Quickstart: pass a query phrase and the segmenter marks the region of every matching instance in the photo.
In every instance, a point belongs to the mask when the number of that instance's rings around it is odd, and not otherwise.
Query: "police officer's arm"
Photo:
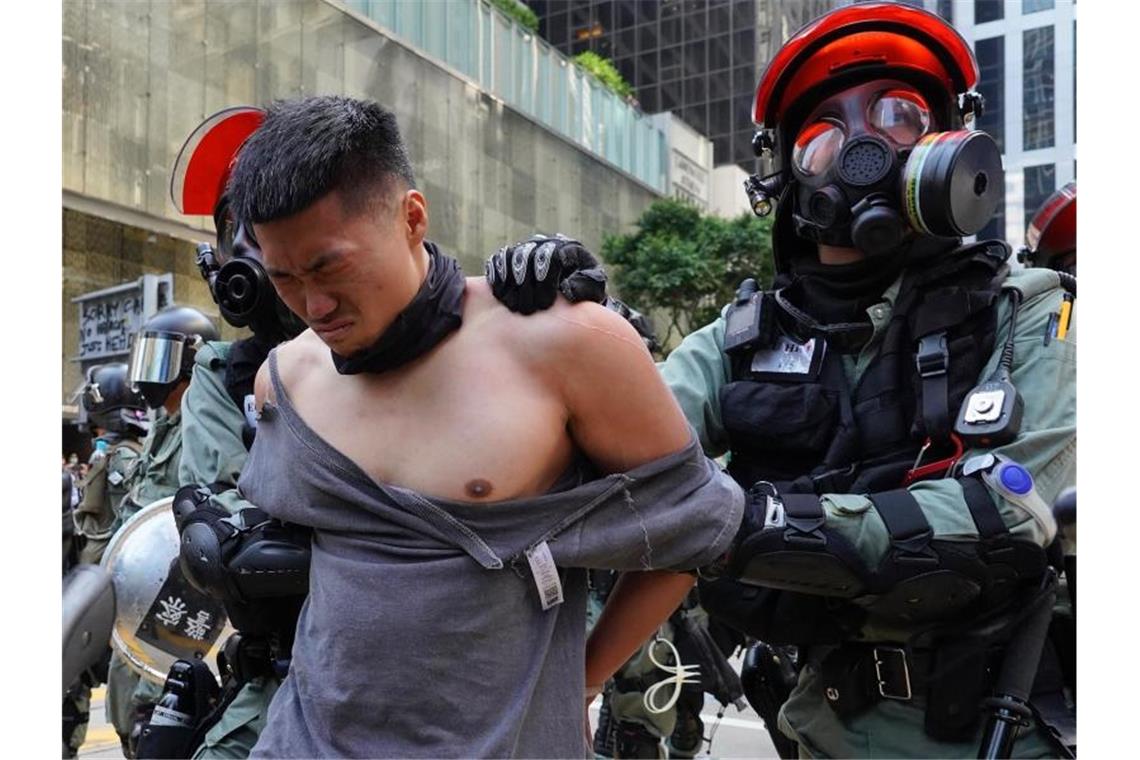
[[[724,453],[728,446],[720,409],[720,391],[731,377],[731,368],[723,349],[725,321],[723,314],[713,322],[685,337],[681,344],[662,362],[657,365],[666,384],[672,392],[687,420],[697,433],[702,447],[708,456],[715,457]]]
[[[1054,286],[1043,292],[1029,284],[1025,289],[1029,295],[1019,309],[1015,334],[1012,379],[1025,403],[1020,435],[1011,443],[989,450],[1014,460],[1028,470],[1044,503],[1050,506],[1064,488],[1075,483],[1076,440],[1075,407],[1076,335],[1072,329],[1064,341],[1052,340],[1045,346],[1043,339],[1050,314],[1059,310],[1063,292]],[[829,528],[840,530],[871,566],[879,561],[889,546],[888,532],[869,495],[829,494],[820,497]],[[938,538],[970,540],[978,536],[961,479],[945,478],[917,483],[908,488]],[[1024,510],[1001,497],[994,489],[984,486],[993,499],[1012,535],[1044,545],[1050,540],[1043,526]],[[995,350],[979,381],[989,377],[997,368],[1001,350],[1008,335],[1009,301],[1003,294]],[[1041,270],[1016,275],[1010,282],[1024,282],[1044,276],[1054,285],[1057,276]],[[963,460],[986,452],[980,449],[967,450]]]
[[[243,415],[226,391],[222,371],[211,371],[208,363],[216,360],[216,353],[211,345],[199,352],[206,355],[197,357],[191,383],[181,402],[183,444],[179,469],[179,484],[205,486],[218,484],[213,501],[233,514],[252,505],[243,499],[236,488],[237,480],[248,453],[242,439],[242,431],[245,420]]]

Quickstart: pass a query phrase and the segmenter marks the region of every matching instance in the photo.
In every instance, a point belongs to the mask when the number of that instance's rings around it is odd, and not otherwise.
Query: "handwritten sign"
[[[145,275],[138,280],[87,294],[73,300],[79,307],[78,361],[85,362],[113,357],[125,357],[129,352],[132,338],[146,319],[171,302],[173,279],[171,274],[158,275]]]
[[[89,301],[80,305],[79,335],[79,356],[83,360],[126,354],[130,347],[130,337],[143,323],[142,294],[129,292],[119,296]]]

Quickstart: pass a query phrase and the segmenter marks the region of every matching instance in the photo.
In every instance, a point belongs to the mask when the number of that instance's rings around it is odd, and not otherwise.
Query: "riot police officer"
[[[1054,670],[1055,656],[1021,648],[1023,625],[1051,603],[1056,526],[1047,505],[1075,475],[1075,335],[1057,327],[1065,300],[1057,273],[1045,270],[1008,271],[1009,248],[1001,240],[962,244],[992,217],[1003,176],[998,151],[986,134],[961,128],[982,109],[974,54],[954,29],[933,14],[898,3],[868,2],[834,10],[794,34],[766,67],[755,97],[756,145],[774,171],[745,185],[755,212],[776,210],[773,243],[778,275],[770,290],[746,280],[719,320],[687,336],[661,369],[710,455],[730,451],[729,471],[752,497],[733,551],[700,587],[702,604],[715,616],[762,640],[799,647],[799,679],[779,710],[779,727],[804,756],[976,756],[988,713],[1029,726],[1012,746],[1013,756],[1042,756],[1065,751],[1026,704],[1031,684],[1011,700],[997,672]],[[533,246],[506,252],[513,271],[540,281]]]
[[[134,339],[128,366],[128,381],[133,385],[156,416],[126,479],[126,492],[118,506],[118,522],[123,525],[144,506],[175,493],[178,487],[177,471],[181,450],[181,400],[187,389],[198,344],[219,338],[217,329],[207,316],[192,307],[174,305],[161,310],[144,322]],[[137,735],[161,691],[158,685],[139,677],[116,652],[109,666],[106,706],[108,720],[113,724],[128,757],[133,757]]]
[[[1019,259],[1028,266],[1042,266],[1076,276],[1076,184],[1073,180],[1049,196],[1034,213],[1026,232],[1026,244],[1019,252]]]
[[[88,370],[80,398],[89,426],[96,434],[89,470],[81,485],[82,498],[78,505],[67,513],[75,539],[76,560],[81,563],[98,564],[112,535],[121,523],[118,507],[126,492],[130,470],[141,449],[140,438],[146,433],[147,423],[145,402],[128,381],[126,363],[96,365]],[[64,698],[65,745],[73,757],[85,739],[88,721],[91,688],[105,680],[105,667],[86,671]]]
[[[142,448],[140,440],[146,433],[148,426],[145,401],[129,382],[125,363],[94,366],[89,370],[81,394],[81,401],[90,426],[96,434],[89,472],[81,484],[82,499],[75,511],[76,529],[85,538],[79,561],[98,564],[110,538],[121,523],[118,513],[119,504],[127,492],[128,474]]]

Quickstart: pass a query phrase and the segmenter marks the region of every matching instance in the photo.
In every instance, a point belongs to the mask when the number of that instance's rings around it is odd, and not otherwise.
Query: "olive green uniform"
[[[129,439],[113,441],[105,453],[92,455],[89,472],[80,485],[83,496],[73,513],[77,532],[85,538],[79,554],[80,563],[96,564],[100,562],[114,532],[119,526],[117,506],[127,492],[127,477],[140,449],[139,443]],[[69,691],[65,698],[65,710],[76,716],[77,724],[66,742],[72,756],[76,755],[86,738],[90,705],[91,685],[82,677]]]
[[[211,341],[197,352],[190,386],[182,401],[183,433],[179,480],[182,485],[201,485],[222,484],[230,488],[214,495],[212,501],[233,513],[254,506],[243,498],[236,488],[238,477],[248,454],[241,436],[246,417],[225,388],[225,371],[232,343]],[[206,733],[203,743],[194,754],[195,758],[247,758],[266,722],[269,702],[280,684],[277,679],[257,677],[246,683],[218,721]]]
[[[92,455],[88,475],[80,485],[83,496],[75,511],[76,530],[84,536],[85,541],[80,553],[80,562],[94,564],[99,563],[111,538],[120,525],[118,506],[128,491],[131,470],[142,448],[136,441],[123,439],[112,443],[105,455]]]
[[[178,489],[177,471],[181,450],[181,415],[177,412],[171,415],[160,413],[143,442],[142,450],[133,462],[127,478],[127,492],[119,504],[117,514],[120,526],[124,524],[140,510],[154,501],[172,496]],[[116,652],[111,659],[106,696],[106,716],[122,740],[129,735],[139,706],[156,703],[162,691],[161,686],[141,677],[127,665],[126,661]]]
[[[1056,273],[1044,270],[1025,270],[1011,274],[1005,284],[1018,286],[1024,295],[1015,328],[1012,378],[1025,403],[1021,432],[1013,442],[991,449],[1021,464],[1032,474],[1039,495],[1050,504],[1062,490],[1075,482],[1076,438],[1075,409],[1076,321],[1074,315],[1067,339],[1043,341],[1050,315],[1059,310],[1063,296]],[[798,684],[780,711],[779,729],[798,743],[804,757],[976,757],[981,737],[970,743],[937,742],[925,733],[923,699],[904,701],[885,699],[853,718],[839,719],[824,695],[817,661],[827,650],[818,646],[801,672]],[[724,317],[688,336],[662,366],[662,373],[710,457],[720,455],[729,447],[721,416],[720,389],[731,380],[731,367],[723,350],[725,323]],[[857,549],[868,566],[876,566],[887,552],[891,539],[867,495],[857,494],[825,494],[820,498],[828,528],[838,531]],[[977,541],[979,536],[959,483],[952,478],[919,482],[909,488],[938,539]],[[867,312],[875,331],[860,353],[843,357],[848,378],[854,382],[871,363],[890,318],[900,284],[897,280]],[[1047,537],[1031,518],[991,490],[1010,533],[1044,544]],[[1000,298],[997,307],[997,342],[978,382],[993,375],[1009,331],[1010,299]],[[1042,757],[1054,754],[1038,730],[1024,733],[1014,746],[1015,757]],[[906,642],[911,632],[879,626],[871,621],[860,634],[863,641]],[[964,458],[985,452],[981,448],[966,451]]]

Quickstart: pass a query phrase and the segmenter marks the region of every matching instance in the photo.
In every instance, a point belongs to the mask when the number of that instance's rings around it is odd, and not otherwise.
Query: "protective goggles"
[[[188,342],[188,337],[180,333],[157,331],[144,331],[137,335],[131,349],[130,359],[128,365],[128,381],[133,385],[143,383],[166,384],[176,382],[182,374],[184,353]]]
[[[889,89],[873,98],[865,111],[866,125],[847,124],[835,117],[828,116],[813,122],[801,129],[793,145],[792,160],[794,166],[802,175],[811,176],[825,172],[832,164],[850,135],[869,132],[879,134],[898,147],[911,147],[930,129],[931,117],[929,106],[918,92],[902,89]]]

